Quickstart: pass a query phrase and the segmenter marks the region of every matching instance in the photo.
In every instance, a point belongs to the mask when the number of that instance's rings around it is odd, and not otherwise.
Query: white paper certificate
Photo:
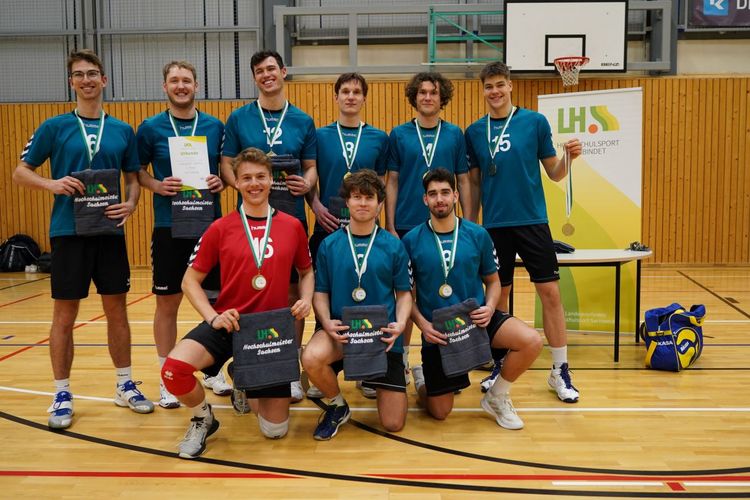
[[[207,141],[206,136],[183,136],[179,137],[169,137],[169,148],[171,168],[173,176],[181,179],[183,184],[183,189],[188,188],[199,189],[208,189],[206,178],[210,173],[209,166],[209,160],[207,150]]]

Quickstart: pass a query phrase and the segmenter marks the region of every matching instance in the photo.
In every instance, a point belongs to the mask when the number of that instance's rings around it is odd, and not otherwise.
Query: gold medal
[[[562,229],[562,233],[566,236],[570,236],[574,234],[575,230],[574,226],[568,222],[563,225]]]
[[[268,157],[272,157],[276,156],[276,153],[274,151],[270,150],[267,154]]]
[[[346,179],[352,175],[350,171],[347,171],[345,175],[344,174],[343,179]]]
[[[263,275],[259,274],[252,279],[252,284],[253,288],[257,290],[261,290],[265,288],[267,284],[267,280],[266,279]]]
[[[441,285],[438,291],[439,295],[443,298],[449,298],[453,293],[452,287],[449,284],[445,283]]]
[[[366,297],[366,292],[363,288],[359,287],[356,287],[352,292],[352,298],[357,302],[362,302]]]

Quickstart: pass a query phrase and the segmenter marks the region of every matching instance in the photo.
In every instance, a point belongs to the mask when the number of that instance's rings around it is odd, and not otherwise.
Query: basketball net
[[[570,56],[568,57],[562,57],[554,59],[554,63],[562,78],[564,86],[572,86],[578,84],[580,68],[589,62],[589,58],[584,56]]]

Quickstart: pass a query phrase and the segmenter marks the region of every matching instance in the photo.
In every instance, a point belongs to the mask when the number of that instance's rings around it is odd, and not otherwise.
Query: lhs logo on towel
[[[193,200],[202,198],[202,196],[199,190],[195,189],[189,189],[181,191],[182,198],[185,199],[193,199]]]
[[[368,319],[365,318],[361,319],[351,319],[350,330],[363,330],[372,329],[372,323]]]
[[[461,317],[456,317],[456,318],[445,321],[445,331],[452,331],[457,330],[462,327],[466,325],[466,323]]]
[[[109,192],[103,184],[89,184],[87,185],[86,186],[86,192],[88,195],[97,194],[105,194]]]
[[[279,337],[279,333],[273,328],[269,328],[267,329],[261,329],[257,330],[256,335],[256,340],[272,340]]]
[[[288,176],[287,172],[283,170],[279,170],[277,171],[273,171],[273,181],[285,181]]]

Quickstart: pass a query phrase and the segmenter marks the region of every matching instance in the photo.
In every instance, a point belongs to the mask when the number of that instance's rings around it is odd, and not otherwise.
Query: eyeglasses
[[[90,70],[85,72],[81,71],[75,71],[70,74],[70,77],[75,80],[82,80],[86,77],[91,80],[97,79],[101,76],[101,72],[98,70]]]

